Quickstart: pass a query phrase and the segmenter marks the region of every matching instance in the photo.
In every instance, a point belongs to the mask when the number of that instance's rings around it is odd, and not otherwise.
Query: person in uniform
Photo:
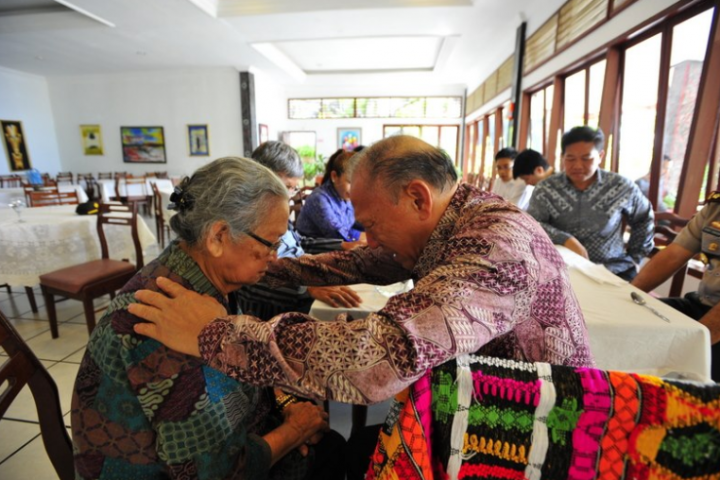
[[[697,213],[671,244],[654,256],[631,283],[645,292],[649,292],[668,279],[692,258],[697,255],[705,265],[705,270],[697,292],[687,293],[683,298],[665,298],[660,300],[703,324],[710,330],[712,347],[712,377],[715,382],[720,381],[720,192],[715,192],[710,195],[703,209]]]

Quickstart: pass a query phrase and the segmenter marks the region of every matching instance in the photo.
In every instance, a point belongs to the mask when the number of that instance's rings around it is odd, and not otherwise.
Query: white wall
[[[44,77],[24,73],[0,67],[0,120],[21,120],[26,145],[32,166],[42,172],[48,172],[53,175],[62,170],[58,148],[47,81]],[[9,164],[5,147],[0,147],[2,158],[0,162],[0,174],[10,173]]]
[[[287,98],[365,97],[380,96],[384,97],[393,96],[463,96],[465,85],[420,87],[409,85],[401,86],[367,87],[345,86],[330,87],[326,86],[299,86],[286,88],[283,107],[284,131],[315,131],[317,135],[317,153],[328,157],[338,149],[337,138],[337,129],[341,127],[361,127],[361,144],[369,145],[381,139],[383,134],[383,125],[414,124],[439,124],[460,125],[461,119],[418,119],[408,118],[398,119],[392,118],[350,119],[298,120],[291,120],[287,118]]]
[[[170,175],[182,175],[189,174],[212,159],[230,155],[242,156],[242,143],[239,72],[231,68],[208,68],[104,75],[90,75],[66,77],[50,77],[48,81],[63,168],[76,173],[108,171],[125,171],[135,174],[151,171],[169,171]],[[123,163],[120,133],[120,126],[164,126],[167,164],[137,164]],[[187,124],[207,124],[209,129],[210,157],[189,157]],[[104,150],[104,156],[87,156],[83,154],[79,128],[83,124],[97,124],[101,125]]]
[[[279,140],[279,132],[285,129],[285,125],[287,121],[287,99],[284,87],[276,83],[264,73],[251,70],[254,75],[256,115],[257,123],[268,126],[269,133],[268,140]]]

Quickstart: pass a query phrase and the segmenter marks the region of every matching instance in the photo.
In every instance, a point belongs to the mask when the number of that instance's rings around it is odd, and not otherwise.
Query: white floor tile
[[[50,328],[49,322],[46,320],[40,320],[17,318],[11,318],[9,322],[13,325],[20,335],[26,342],[38,335],[45,332],[49,332]]]
[[[84,347],[79,350],[71,355],[70,355],[62,360],[63,363],[77,363],[77,364],[81,363],[83,357],[86,349],[85,347]]]
[[[88,341],[88,334],[86,326],[82,325],[67,323],[59,324],[59,338],[53,339],[49,331],[30,339],[27,343],[28,345],[38,358],[42,359],[58,361],[74,353],[78,350],[86,345]]]
[[[40,433],[39,425],[35,423],[29,423],[2,419],[0,422],[0,430],[2,434],[0,441],[0,463],[31,440]]]
[[[47,455],[41,438],[37,437],[25,447],[0,464],[0,477],[4,480],[48,479],[52,479],[57,478],[57,474],[54,469]]]

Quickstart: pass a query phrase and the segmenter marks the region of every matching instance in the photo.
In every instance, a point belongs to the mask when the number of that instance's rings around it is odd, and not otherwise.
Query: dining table
[[[571,285],[580,305],[588,332],[590,347],[598,368],[705,382],[710,381],[710,337],[708,329],[694,320],[615,276],[603,266],[595,264],[562,246],[556,246],[567,266]],[[310,315],[322,321],[334,321],[339,314],[348,313],[354,318],[363,318],[383,308],[392,292],[392,287],[376,287],[372,285],[361,284],[352,286],[362,299],[360,306],[352,309],[332,307],[318,300],[312,304]],[[647,302],[645,306],[636,304],[630,296],[633,292]],[[659,315],[666,317],[669,321],[662,320]]]
[[[157,185],[159,191],[164,191],[172,193],[174,187],[172,180],[152,177],[147,177],[144,184],[133,184],[129,186],[129,190],[123,178],[118,183],[118,190],[121,197],[132,196],[152,196],[153,192],[151,186],[153,183]],[[103,202],[107,202],[112,200],[117,196],[115,188],[116,184],[115,179],[101,179],[97,181],[100,191],[100,196]]]
[[[39,283],[39,276],[52,271],[101,258],[101,251],[97,228],[97,215],[79,215],[75,213],[76,205],[23,208],[18,215],[11,207],[0,208],[0,284],[9,284],[13,286],[33,286]],[[111,258],[135,260],[135,250],[128,227],[105,225],[106,237]],[[139,214],[137,218],[139,239],[143,250],[156,243],[156,237]]]
[[[25,193],[23,187],[11,187],[9,188],[0,188],[0,206],[6,206],[14,200],[21,200],[26,201]],[[88,197],[87,194],[81,185],[65,184],[57,185],[58,192],[77,192],[78,203],[84,203],[88,201]]]

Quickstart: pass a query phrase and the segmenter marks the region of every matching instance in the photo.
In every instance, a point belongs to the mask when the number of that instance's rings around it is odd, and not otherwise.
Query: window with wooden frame
[[[659,211],[674,211],[687,149],[713,15],[713,8],[702,10],[693,10],[677,16],[651,30],[624,46],[620,118],[616,131],[618,138],[614,161],[619,173],[635,181]],[[704,201],[706,186],[711,184],[712,154],[704,169],[707,175],[698,194],[699,202]],[[652,175],[653,167],[658,173]]]
[[[458,162],[458,157],[459,125],[383,125],[383,139],[395,135],[409,135],[419,138],[428,143],[445,151],[457,166]]]
[[[606,63],[604,59],[583,68],[564,78],[563,121],[563,132],[577,126],[588,125],[597,128],[599,121],[599,117]]]
[[[550,119],[552,107],[554,86],[551,84],[529,95],[530,106],[529,109],[529,122],[528,129],[527,148],[535,150],[545,155],[547,150],[548,138],[550,130]]]

